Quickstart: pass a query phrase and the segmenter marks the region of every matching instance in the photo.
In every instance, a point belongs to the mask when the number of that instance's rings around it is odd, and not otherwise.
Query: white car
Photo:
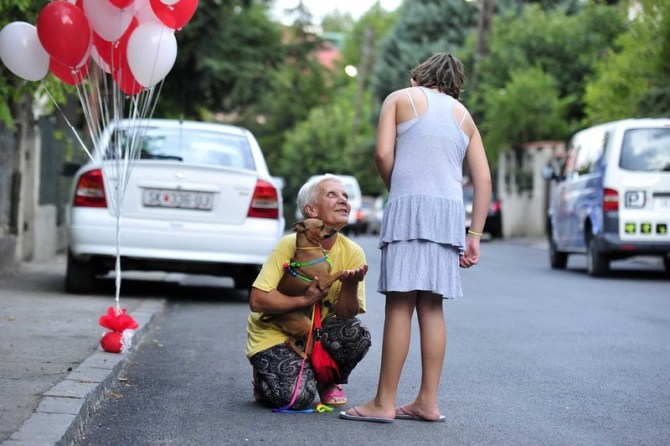
[[[233,277],[237,289],[244,289],[250,286],[268,255],[284,232],[283,204],[278,184],[270,175],[264,156],[255,138],[248,130],[238,127],[212,123],[152,119],[140,133],[140,158],[134,162],[121,203],[120,244],[121,270],[155,271],[197,273]],[[75,175],[67,214],[68,251],[65,287],[67,292],[82,293],[90,291],[95,283],[96,276],[114,271],[117,255],[117,223],[113,196],[109,195],[121,173],[117,173],[118,160],[101,160],[85,164]],[[95,153],[109,153],[110,141],[124,141],[138,133],[131,122],[122,120],[114,127],[105,130]]]

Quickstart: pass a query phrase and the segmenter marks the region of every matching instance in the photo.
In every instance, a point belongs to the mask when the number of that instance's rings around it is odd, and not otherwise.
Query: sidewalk
[[[118,377],[126,358],[125,354],[105,353],[99,346],[99,341],[105,329],[98,324],[99,317],[107,312],[108,307],[117,305],[113,294],[79,296],[66,294],[63,290],[65,259],[61,256],[51,263],[24,263],[20,270],[9,276],[0,279],[0,414],[0,443],[4,446],[32,446],[70,444],[92,410]],[[153,317],[163,309],[164,301],[160,299],[124,298],[122,293],[120,305],[139,323],[131,344],[137,345]]]

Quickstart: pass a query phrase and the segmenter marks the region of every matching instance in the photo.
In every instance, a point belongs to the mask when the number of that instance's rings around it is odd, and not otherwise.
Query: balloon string
[[[107,192],[109,207],[116,219],[115,299],[117,312],[121,312],[120,297],[122,279],[121,258],[121,221],[123,200],[135,161],[140,158],[142,144],[149,122],[156,108],[163,84],[163,79],[152,87],[144,89],[137,94],[126,96],[117,83],[113,81],[109,75],[96,65],[92,65],[86,77],[81,74],[81,70],[73,70],[77,95],[80,101],[84,118],[91,138],[93,149],[89,150],[77,131],[56,101],[44,82],[42,86],[56,108],[60,113],[90,160],[101,164],[104,185]],[[127,117],[125,126],[107,139],[102,138],[104,129],[123,120],[124,110]]]
[[[116,251],[115,274],[115,289],[116,287],[115,298],[117,312],[121,312],[120,301],[121,279],[120,237],[121,216],[119,212],[116,218]]]
[[[58,110],[68,126],[69,127],[82,148],[91,160],[93,160],[93,157],[83,141],[77,131],[72,124],[54,98],[45,83],[43,81],[42,86],[56,108]]]

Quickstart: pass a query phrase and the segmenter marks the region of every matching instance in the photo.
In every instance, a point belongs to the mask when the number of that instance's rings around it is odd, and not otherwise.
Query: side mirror
[[[542,173],[542,175],[545,180],[549,181],[557,179],[558,177],[555,172],[552,166],[551,165],[547,165],[543,168]]]

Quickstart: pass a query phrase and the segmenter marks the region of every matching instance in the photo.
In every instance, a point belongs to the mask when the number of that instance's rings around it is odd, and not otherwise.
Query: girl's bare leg
[[[411,322],[417,298],[417,292],[387,293],[381,362],[377,393],[374,399],[358,407],[359,412],[368,416],[378,416],[388,418],[395,418],[395,403],[398,385],[403,367],[409,350],[411,331]],[[351,409],[347,413],[354,413]]]
[[[442,305],[443,297],[427,292],[420,292],[417,301],[416,305],[420,334],[422,369],[421,386],[415,401],[404,406],[407,411],[427,419],[437,419],[440,414],[437,402],[439,386],[446,350],[447,339],[446,326]]]

